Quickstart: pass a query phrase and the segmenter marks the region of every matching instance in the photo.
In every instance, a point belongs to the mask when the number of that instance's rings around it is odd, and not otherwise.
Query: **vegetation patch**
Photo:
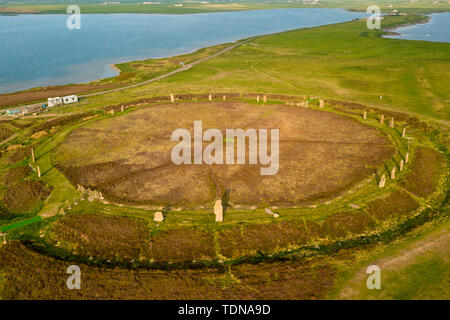
[[[267,254],[276,250],[293,245],[305,244],[319,234],[319,226],[313,222],[298,220],[291,220],[278,223],[241,225],[223,231],[219,234],[218,238],[221,254],[233,258],[257,252]]]
[[[23,160],[29,156],[31,156],[31,148],[34,146],[27,146],[19,149],[10,155],[8,159],[9,164],[12,165],[19,162]]]
[[[219,269],[211,268],[162,271],[132,270],[128,269],[95,267],[79,263],[82,273],[82,290],[68,290],[66,286],[68,263],[34,252],[18,242],[13,242],[0,248],[0,268],[3,272],[4,282],[0,292],[0,296],[4,299],[142,299],[283,299],[321,299],[333,285],[337,271],[331,266],[320,260],[265,263],[237,266],[225,273]]]
[[[415,154],[415,158],[410,167],[410,172],[406,175],[405,180],[400,184],[403,186],[409,191],[414,194],[421,197],[425,197],[433,193],[436,189],[441,167],[444,157],[437,151],[423,147],[418,147]]]
[[[151,259],[158,261],[184,261],[198,259],[203,260],[209,260],[215,257],[214,239],[213,235],[214,234],[192,228],[180,228],[166,231],[162,231],[153,236],[149,245],[149,252]]]
[[[107,216],[100,214],[72,214],[64,217],[52,226],[50,239],[57,242],[57,246],[64,247],[79,255],[98,257],[102,259],[112,259],[116,258],[123,259],[139,258],[145,250],[149,236],[146,228],[142,221],[138,219],[115,216]]]
[[[12,186],[12,185],[21,181],[28,176],[29,176],[32,171],[32,169],[28,166],[18,166],[7,170],[3,177],[4,184],[7,186]]]
[[[340,212],[332,215],[328,217],[323,221],[322,226],[322,233],[327,236],[333,239],[345,237],[347,236],[360,234],[374,227],[375,223],[371,218],[364,213],[360,211],[350,211],[348,212]]]
[[[410,212],[419,208],[419,204],[408,194],[404,192],[400,191],[396,191],[391,193],[385,197],[374,200],[368,203],[366,210],[370,216],[376,217],[379,220],[385,220],[391,218],[398,218],[409,213]]]
[[[42,181],[26,180],[13,185],[6,190],[3,200],[4,205],[11,213],[16,214],[21,214],[34,213],[38,209],[42,201],[48,197],[50,193],[50,188],[45,185]]]

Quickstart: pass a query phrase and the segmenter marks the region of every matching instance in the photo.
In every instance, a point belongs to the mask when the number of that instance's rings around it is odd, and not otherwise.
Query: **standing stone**
[[[366,120],[367,118],[367,111],[364,111],[363,114],[363,119]]]
[[[390,123],[389,124],[390,128],[394,128],[394,117],[391,117]]]
[[[324,100],[321,99],[319,102],[319,108],[324,108]]]
[[[114,109],[111,109],[110,112],[111,115],[114,115]]]
[[[391,179],[395,179],[396,169],[396,167],[393,167],[392,171],[391,169]]]
[[[224,94],[223,96],[223,100],[225,101],[226,100],[226,96]]]
[[[122,105],[121,108],[121,112],[124,112],[124,105]]]
[[[402,138],[405,138],[406,134],[406,127],[404,127],[402,133]]]
[[[266,103],[267,101],[267,96],[265,95],[263,95],[263,102]]]
[[[381,115],[380,120],[380,124],[383,125],[384,123],[384,115]]]
[[[399,170],[400,172],[403,171],[404,166],[404,162],[403,158],[400,162],[400,166]]]
[[[211,101],[212,101],[212,96],[211,92],[208,96],[208,100]]]
[[[405,163],[407,164],[409,160],[409,152],[407,152],[405,156]]]
[[[170,94],[170,100],[173,104],[175,101],[175,99],[173,94]]]
[[[260,101],[260,97],[261,96],[257,95],[256,100],[259,104]]]
[[[35,159],[34,148],[31,148],[31,152],[32,162],[35,162]]]
[[[37,172],[39,179],[41,176],[41,172],[39,166],[37,166]]]
[[[156,222],[162,222],[164,220],[163,213],[161,212],[155,212],[154,217],[153,221],[154,220]]]
[[[216,222],[223,222],[223,212],[222,201],[220,200],[216,200],[214,207],[215,221]]]
[[[384,187],[386,182],[386,178],[385,175],[383,175],[380,180],[379,185],[380,188],[383,188]]]

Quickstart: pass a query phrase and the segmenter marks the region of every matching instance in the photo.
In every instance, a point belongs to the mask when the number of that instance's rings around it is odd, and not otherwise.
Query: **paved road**
[[[246,40],[238,42],[216,53],[206,57],[185,65],[177,69],[170,72],[148,80],[138,83],[122,87],[91,93],[78,95],[79,98],[83,98],[95,96],[110,93],[124,90],[148,84],[153,82],[158,81],[178,73],[187,70],[196,65],[203,62],[223,54],[237,47],[250,41],[252,38]],[[27,107],[31,109],[35,108],[39,108],[44,102],[39,103],[31,104],[13,108],[4,109],[0,111],[5,112],[8,110],[22,109]]]

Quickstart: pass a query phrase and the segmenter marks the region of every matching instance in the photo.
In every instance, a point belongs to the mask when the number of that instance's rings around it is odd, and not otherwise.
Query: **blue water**
[[[203,47],[230,42],[247,37],[278,32],[292,29],[310,27],[347,21],[368,16],[364,13],[352,12],[339,9],[315,9],[284,9],[180,15],[146,14],[81,14],[81,30],[69,30],[66,26],[67,15],[34,15],[0,16],[0,93],[10,92],[40,86],[87,82],[101,78],[113,76],[118,73],[109,66],[113,63],[150,58],[158,58],[188,53]]]
[[[428,23],[424,24],[419,24],[398,28],[393,30],[400,35],[386,36],[386,38],[391,38],[413,40],[422,40],[438,42],[450,42],[450,12],[444,13],[438,13],[430,15],[431,19]]]

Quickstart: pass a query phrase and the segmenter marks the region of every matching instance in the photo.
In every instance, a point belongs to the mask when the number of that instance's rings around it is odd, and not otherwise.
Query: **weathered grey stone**
[[[121,107],[121,112],[124,112],[124,108],[125,109],[123,104]]]
[[[222,201],[220,200],[216,200],[214,207],[215,221],[216,222],[223,222],[223,212]]]
[[[153,221],[154,220],[156,222],[162,222],[164,220],[163,213],[161,212],[155,212],[154,217]]]
[[[367,118],[367,111],[364,111],[363,114],[363,119],[366,120]]]
[[[268,214],[273,215],[274,213],[270,210],[272,209],[266,208],[265,207],[265,212]]]
[[[173,104],[175,101],[175,99],[173,94],[170,94],[170,100]]]
[[[223,95],[223,99],[225,102],[226,99],[226,95]]]
[[[211,92],[208,96],[208,100],[211,101],[212,101],[212,96]]]
[[[279,214],[275,213],[273,214],[273,218],[279,218]]]
[[[267,102],[267,96],[265,95],[263,95],[263,102]]]
[[[324,100],[321,99],[319,102],[319,108],[324,108]]]
[[[380,180],[379,183],[379,187],[382,188],[384,187],[386,182],[386,178],[385,175],[383,175]]]
[[[260,97],[261,96],[257,95],[256,100],[258,102],[260,102]]]

